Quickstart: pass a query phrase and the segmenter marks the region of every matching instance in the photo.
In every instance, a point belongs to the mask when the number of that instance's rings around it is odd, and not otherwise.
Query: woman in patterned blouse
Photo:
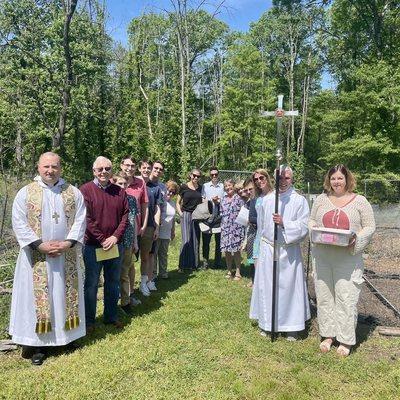
[[[245,227],[236,223],[235,221],[244,202],[242,198],[235,192],[235,182],[231,179],[229,179],[224,182],[224,187],[226,195],[222,198],[221,205],[221,251],[226,253],[225,254],[227,269],[227,278],[232,278],[233,267],[233,263],[236,269],[234,280],[240,280],[241,278],[240,268],[241,264],[241,248],[245,235]]]

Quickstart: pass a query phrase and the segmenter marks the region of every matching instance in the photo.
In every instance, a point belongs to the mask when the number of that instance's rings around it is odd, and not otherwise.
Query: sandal
[[[322,353],[326,353],[329,352],[334,341],[333,338],[327,338],[321,342],[319,348],[320,346],[320,350]]]
[[[337,354],[343,357],[347,357],[350,353],[351,349],[351,346],[342,344],[341,343],[337,349]]]
[[[228,272],[225,276],[225,278],[232,279],[232,274]]]

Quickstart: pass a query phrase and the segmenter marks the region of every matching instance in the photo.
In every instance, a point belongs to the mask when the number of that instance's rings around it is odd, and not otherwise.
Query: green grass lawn
[[[177,242],[171,249],[170,266],[170,279],[159,283],[159,291],[144,301],[132,318],[122,317],[128,326],[118,333],[113,327],[105,327],[99,318],[97,331],[91,336],[80,340],[81,347],[73,352],[57,351],[40,367],[33,367],[28,360],[22,360],[17,352],[0,355],[0,398],[11,399],[210,399],[395,399],[400,399],[400,339],[385,339],[365,330],[360,330],[361,343],[348,359],[339,359],[334,351],[324,356],[317,351],[319,342],[314,322],[303,340],[291,344],[281,337],[274,343],[259,334],[248,318],[251,289],[246,287],[247,279],[237,282],[227,280],[221,270],[200,271],[189,276],[176,273],[178,246]]]

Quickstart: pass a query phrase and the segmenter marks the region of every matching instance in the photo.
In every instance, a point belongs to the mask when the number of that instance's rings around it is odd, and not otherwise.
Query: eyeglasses
[[[123,165],[128,168],[134,168],[137,166],[134,164],[126,164],[124,163]]]
[[[212,174],[211,172],[210,176],[213,177],[218,177],[219,174],[217,173]]]
[[[110,172],[112,168],[113,167],[110,166],[106,167],[97,167],[93,168],[93,170],[99,173],[104,172],[102,171]]]
[[[161,167],[153,167],[154,171],[155,170],[163,171],[165,169]]]
[[[194,178],[198,178],[198,179],[202,176],[200,175],[199,175],[192,173],[192,177]]]
[[[267,178],[263,175],[258,176],[260,177],[255,177],[253,178],[254,182],[260,181],[260,182],[265,180]]]

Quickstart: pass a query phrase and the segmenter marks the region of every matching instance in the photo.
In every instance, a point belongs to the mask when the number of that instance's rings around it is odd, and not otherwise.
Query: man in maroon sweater
[[[93,166],[94,180],[86,183],[80,188],[85,201],[87,212],[86,216],[87,224],[83,254],[85,266],[85,277],[84,290],[87,332],[92,333],[94,329],[96,313],[98,284],[101,271],[104,267],[104,323],[113,325],[120,329],[123,325],[117,318],[117,306],[120,289],[119,284],[122,249],[121,240],[127,226],[129,210],[125,190],[111,183],[110,178],[112,174],[112,165],[110,160],[101,156],[95,160]],[[117,246],[119,251],[119,257],[97,262],[96,249],[101,248],[106,251],[110,250],[113,246]]]

